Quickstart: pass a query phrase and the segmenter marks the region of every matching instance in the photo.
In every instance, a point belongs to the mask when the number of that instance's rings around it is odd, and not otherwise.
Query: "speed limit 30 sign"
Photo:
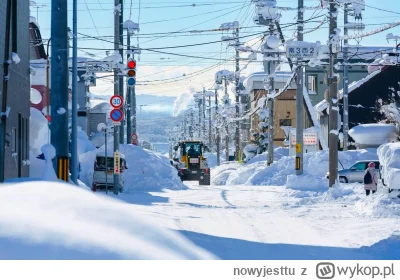
[[[118,109],[119,108],[123,105],[123,101],[122,97],[118,95],[115,95],[110,98],[110,105],[114,108]]]

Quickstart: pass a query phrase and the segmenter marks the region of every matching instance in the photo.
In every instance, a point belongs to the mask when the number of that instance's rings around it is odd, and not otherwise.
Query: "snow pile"
[[[6,185],[0,189],[0,202],[2,209],[0,216],[0,259],[42,259],[46,260],[55,259],[121,259],[214,259],[212,255],[197,247],[177,233],[160,227],[148,217],[144,218],[138,216],[129,204],[122,203],[112,199],[96,195],[78,188],[71,188],[68,184],[43,182],[27,182],[13,185]]]
[[[278,147],[274,149],[274,161],[280,160],[283,156],[289,156],[289,149],[284,147]],[[254,163],[260,161],[264,161],[266,160],[268,156],[268,152],[264,152],[264,153],[256,155],[246,162],[249,163],[247,164]]]
[[[370,254],[370,255],[385,256],[384,258],[380,257],[379,259],[384,260],[394,260],[399,258],[400,254],[400,231],[395,231],[387,238],[380,241],[376,243],[371,246],[364,246],[360,248],[360,251],[363,252]]]
[[[80,127],[78,127],[77,130],[77,138],[78,142],[77,149],[78,156],[79,156],[87,152],[92,151],[96,149],[92,142],[89,139],[86,132]]]
[[[292,174],[294,175],[289,175],[287,178],[286,187],[290,189],[306,191],[326,191],[328,183],[327,179],[323,178],[316,177],[311,175],[303,175],[299,176]]]
[[[398,142],[396,143],[388,143],[380,146],[377,151],[381,165],[381,176],[385,184],[390,188],[396,189],[400,189],[398,182],[400,182],[400,143]]]
[[[239,163],[235,162],[225,162],[220,165],[212,169],[211,170],[211,175],[212,185],[225,185],[227,184],[227,180],[231,175],[234,172],[240,168],[241,166]]]
[[[362,124],[356,126],[349,130],[349,135],[354,139],[357,144],[366,145],[379,145],[391,142],[396,140],[397,136],[396,135],[396,126],[392,124]]]
[[[227,168],[222,165],[212,170],[212,178],[213,184],[220,185],[267,185],[282,186],[286,185],[288,176],[295,174],[295,157],[283,156],[276,160],[268,167],[265,155],[259,155],[265,158],[263,160],[250,162],[242,165],[236,164],[228,164]],[[323,179],[328,171],[329,163],[329,151],[320,151],[315,153],[308,153],[304,155],[304,175],[309,175],[313,176],[312,187],[315,189],[317,185],[322,187]],[[339,158],[340,162],[339,167],[347,168],[359,160],[377,160],[376,149],[365,149],[363,150],[355,150],[343,152],[339,152]],[[286,152],[287,149],[282,148],[274,149],[279,156],[279,151]],[[290,186],[293,186],[289,180]],[[325,186],[327,189],[327,181]]]
[[[209,153],[204,153],[204,157],[208,160],[207,161],[209,168],[212,168],[217,166],[217,157],[216,153],[211,153],[207,152]],[[221,153],[220,158],[220,163],[223,163],[225,160],[224,155],[223,157]]]
[[[54,147],[50,144],[45,144],[41,149],[42,152],[45,158],[45,166],[43,171],[42,180],[47,181],[58,181],[57,174],[56,176],[52,161],[56,156],[56,151]]]
[[[361,215],[377,217],[400,217],[400,198],[392,198],[388,197],[387,190],[385,189],[380,189],[377,193],[368,197],[364,197],[355,203],[355,208]]]
[[[29,137],[30,141],[29,146],[30,144],[30,149],[36,156],[40,154],[41,152],[41,147],[45,144],[49,142],[49,133],[48,122],[47,120],[40,111],[34,108],[30,108],[30,132]]]
[[[153,152],[134,145],[122,144],[124,145],[120,145],[120,151],[125,157],[127,162],[128,168],[124,173],[125,179],[125,191],[135,190],[156,191],[160,191],[165,188],[166,189],[182,190],[187,188],[181,181],[176,170],[170,163],[169,159],[158,153]],[[80,173],[81,180],[88,186],[92,186],[95,159],[97,153],[105,152],[104,146],[99,149],[80,155],[80,161],[82,169]],[[113,155],[113,145],[108,145],[108,154]]]

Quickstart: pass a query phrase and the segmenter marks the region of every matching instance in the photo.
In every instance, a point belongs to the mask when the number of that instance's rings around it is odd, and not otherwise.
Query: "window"
[[[279,122],[280,126],[291,126],[291,119],[280,119]]]
[[[308,75],[307,78],[308,85],[308,89],[316,93],[317,91],[317,86],[318,84],[317,85],[318,78],[317,80],[317,75]]]
[[[358,171],[362,171],[366,170],[367,166],[367,163],[365,162],[360,162],[362,163],[358,163],[352,166],[352,168],[354,168]]]
[[[185,149],[184,153],[189,155],[190,156],[197,156],[201,155],[201,148],[202,148],[200,143],[198,142],[189,142],[185,143]]]

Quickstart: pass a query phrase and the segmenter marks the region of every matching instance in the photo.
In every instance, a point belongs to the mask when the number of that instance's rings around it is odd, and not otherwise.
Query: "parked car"
[[[107,160],[104,152],[96,154],[96,159],[94,164],[93,185],[93,190],[104,189],[107,187],[108,190],[113,190],[114,184],[114,158],[113,153],[107,154]],[[119,187],[120,187],[119,191],[122,192],[124,187],[124,176],[125,170],[129,168],[126,163],[125,156],[122,154],[120,154],[120,166]]]
[[[339,181],[342,183],[354,183],[356,182],[363,183],[363,182],[365,171],[368,167],[368,163],[373,162],[375,163],[375,171],[377,175],[377,178],[380,179],[380,164],[378,160],[361,160],[363,161],[358,161],[348,168],[346,169],[339,170],[338,173]],[[329,178],[329,171],[326,175],[326,178],[330,179]]]

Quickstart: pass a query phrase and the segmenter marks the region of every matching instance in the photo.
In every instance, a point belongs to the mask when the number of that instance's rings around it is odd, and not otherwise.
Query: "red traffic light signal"
[[[129,62],[128,60],[127,66],[129,69],[133,69],[136,68],[136,61],[132,60],[130,60]]]
[[[133,87],[136,83],[135,77],[136,75],[136,69],[135,71],[136,65],[136,61],[132,59],[130,59],[127,63],[127,69],[126,73],[127,77],[127,83],[129,87]]]

